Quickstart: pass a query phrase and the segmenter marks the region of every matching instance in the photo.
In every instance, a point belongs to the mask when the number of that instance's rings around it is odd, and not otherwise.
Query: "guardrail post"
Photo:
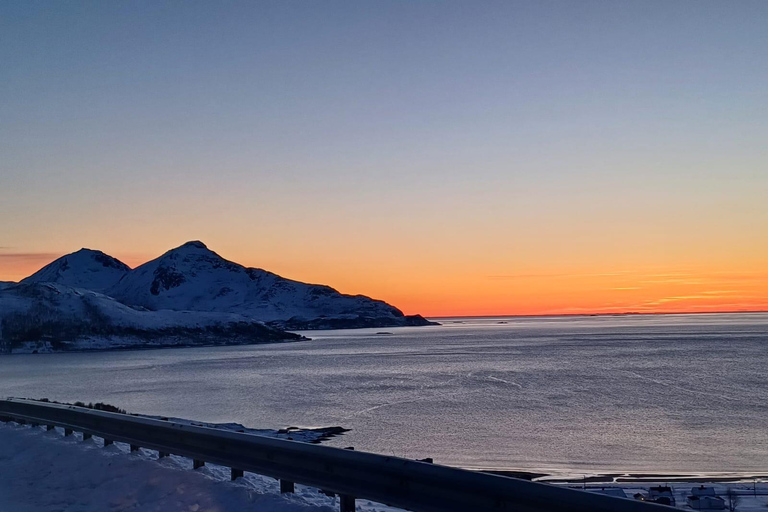
[[[204,466],[205,464],[205,462],[201,460],[193,459],[193,469],[198,469]]]
[[[92,434],[84,432],[83,433],[83,441],[87,440],[92,438]]]
[[[161,459],[169,456],[169,453],[161,451],[158,451],[158,458]]]
[[[140,447],[137,445],[131,444],[130,447],[130,452],[132,453],[138,451]]]
[[[46,425],[46,431],[51,431],[55,429],[55,427],[56,426],[48,424],[50,425]]]
[[[65,437],[69,436],[73,434],[73,430],[68,428],[65,428],[64,431],[64,435]]]
[[[236,479],[244,476],[244,471],[240,469],[232,468],[231,469],[231,481],[235,481]]]
[[[105,438],[104,439],[104,447],[106,447],[113,444],[113,440],[112,440]]]
[[[340,512],[355,512],[356,507],[355,506],[355,497],[346,495],[339,495],[340,499]]]
[[[295,486],[294,482],[281,479],[279,480],[280,486],[280,492],[283,493],[294,493],[295,491]]]

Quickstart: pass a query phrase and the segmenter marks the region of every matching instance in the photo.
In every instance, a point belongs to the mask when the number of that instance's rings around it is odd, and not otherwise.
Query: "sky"
[[[387,300],[405,311],[429,316],[768,310],[768,1],[441,1],[299,2],[281,1],[4,2],[0,4],[0,280],[19,280],[60,255],[85,247],[100,249],[135,267],[188,240],[201,240],[225,258],[290,277]]]

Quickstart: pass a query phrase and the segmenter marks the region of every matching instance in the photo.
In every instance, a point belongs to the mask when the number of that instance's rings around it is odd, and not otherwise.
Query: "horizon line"
[[[527,318],[548,317],[601,316],[639,316],[662,315],[696,315],[719,314],[758,313],[768,313],[768,310],[735,310],[713,311],[684,311],[662,312],[635,312],[613,313],[563,313],[559,314],[555,313],[531,314],[501,314],[479,315],[462,315],[440,316],[423,316],[426,318],[435,320],[457,318]]]

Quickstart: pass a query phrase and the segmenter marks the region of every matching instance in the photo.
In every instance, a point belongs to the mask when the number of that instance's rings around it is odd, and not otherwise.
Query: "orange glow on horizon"
[[[362,294],[389,302],[409,314],[421,314],[426,317],[595,314],[732,312],[768,311],[768,272],[756,270],[734,272],[715,269],[688,268],[637,270],[549,272],[485,275],[475,275],[468,268],[445,277],[449,271],[436,265],[428,273],[424,268],[398,269],[374,273],[364,266],[321,265],[314,267],[299,265],[285,265],[281,268],[244,261],[247,266],[258,266],[292,279],[315,283],[329,284],[343,293]],[[17,281],[34,272],[59,255],[50,253],[0,255],[0,280]],[[133,268],[151,258],[136,253],[116,256]]]
[[[409,313],[418,313],[430,317],[476,316],[601,314],[650,313],[748,312],[768,311],[768,274],[754,274],[747,278],[732,279],[716,274],[686,274],[685,280],[678,277],[661,278],[646,274],[626,274],[621,279],[595,276],[535,277],[511,279],[503,284],[479,286],[468,290],[412,296],[407,292],[384,298]]]

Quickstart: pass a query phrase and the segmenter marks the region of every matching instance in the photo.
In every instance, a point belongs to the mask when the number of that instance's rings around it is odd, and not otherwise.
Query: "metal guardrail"
[[[65,428],[65,435],[79,430],[87,438],[94,435],[104,438],[106,445],[116,441],[130,444],[133,451],[139,447],[157,450],[161,456],[172,454],[192,458],[196,468],[208,462],[232,468],[233,479],[247,471],[279,479],[281,492],[293,492],[294,482],[340,495],[342,512],[355,511],[355,498],[361,498],[417,512],[483,512],[488,511],[545,512],[660,512],[670,508],[645,502],[608,496],[507,477],[469,471],[419,461],[273,438],[71,406],[19,399],[0,400],[0,419]]]

